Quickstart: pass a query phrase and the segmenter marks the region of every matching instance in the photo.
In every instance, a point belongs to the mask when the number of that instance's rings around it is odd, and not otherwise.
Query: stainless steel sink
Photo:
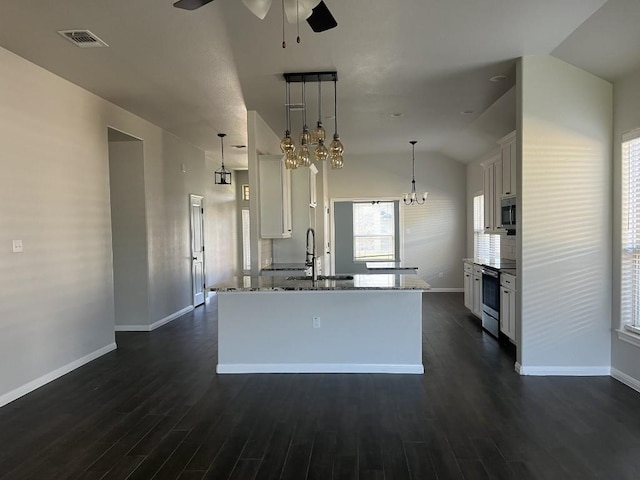
[[[327,276],[323,275],[320,275],[316,278],[319,280],[353,280],[353,275],[331,275]],[[289,276],[286,280],[312,280],[312,276]]]

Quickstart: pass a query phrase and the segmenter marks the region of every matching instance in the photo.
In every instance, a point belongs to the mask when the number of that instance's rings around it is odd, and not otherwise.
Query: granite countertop
[[[366,268],[369,270],[396,270],[400,271],[404,270],[415,271],[419,268],[417,267],[402,266],[401,262],[396,262],[391,261],[387,262],[366,262]]]
[[[314,282],[309,279],[290,279],[284,276],[238,276],[228,281],[209,286],[206,290],[221,292],[282,291],[298,291],[359,290],[417,290],[421,291],[431,289],[430,285],[414,274],[354,274],[352,279],[328,280],[318,280]]]
[[[274,263],[270,265],[263,267],[261,271],[303,271],[308,267],[303,263]]]
[[[463,258],[463,262],[472,263],[485,266],[490,267],[497,269],[501,271],[506,271],[507,269],[515,271],[516,267],[516,261],[511,259],[489,258],[484,259],[478,258]],[[505,273],[511,273],[510,271]]]

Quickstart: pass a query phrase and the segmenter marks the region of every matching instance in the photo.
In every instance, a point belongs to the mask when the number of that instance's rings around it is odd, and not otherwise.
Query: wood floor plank
[[[197,479],[210,478],[262,480],[446,479],[591,480],[638,480],[640,476],[640,394],[608,377],[521,377],[514,371],[515,353],[484,333],[476,320],[464,307],[460,293],[430,293],[423,296],[423,356],[426,375],[316,374],[216,375],[217,327],[215,301],[149,333],[117,332],[118,350],[74,371],[0,409],[0,479],[94,480],[100,478]]]

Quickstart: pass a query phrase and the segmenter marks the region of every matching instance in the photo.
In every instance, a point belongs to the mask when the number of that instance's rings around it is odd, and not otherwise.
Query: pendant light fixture
[[[329,153],[332,169],[339,169],[343,168],[343,157],[344,147],[339,136],[337,126],[337,77],[334,77],[334,133],[333,140],[329,147]]]
[[[231,185],[232,180],[231,179],[231,172],[225,168],[224,161],[224,149],[223,140],[226,134],[222,133],[217,134],[219,135],[221,142],[221,147],[222,163],[220,169],[215,171],[215,184],[224,185]]]
[[[285,118],[286,120],[285,135],[279,144],[282,152],[285,156],[285,167],[288,169],[297,169],[297,161],[295,153],[295,144],[290,134],[291,125],[290,122],[290,86],[289,82],[286,82],[285,97]]]
[[[305,167],[309,167],[311,164],[309,149],[309,145],[311,138],[309,130],[306,123],[306,96],[305,87],[306,81],[303,79],[302,86],[303,124],[303,128],[302,132],[300,136],[300,147],[298,151],[297,162],[297,166]]]
[[[326,71],[322,72],[294,73],[283,73],[287,86],[287,108],[286,115],[287,125],[284,138],[281,143],[281,148],[285,156],[285,165],[290,169],[300,166],[311,166],[311,161],[309,145],[317,145],[313,151],[316,161],[324,161],[331,158],[331,164],[334,169],[343,167],[342,155],[344,148],[337,133],[337,118],[335,122],[335,129],[334,140],[329,147],[325,145],[326,137],[326,131],[322,123],[322,99],[321,82],[334,81],[334,119],[337,108],[336,86],[337,78],[337,71]],[[295,146],[291,139],[290,112],[291,108],[290,97],[290,83],[302,83],[302,104],[295,104],[296,110],[300,106],[303,112],[303,126],[300,138],[300,146],[296,153],[287,154],[286,149],[294,150]],[[308,130],[306,115],[306,82],[318,82],[318,119],[317,126],[312,133]],[[295,163],[291,158],[295,158]]]
[[[417,197],[416,193],[415,170],[415,145],[418,141],[412,141],[408,142],[412,145],[412,172],[411,193],[405,193],[403,200],[405,205],[422,205],[425,203],[428,193],[429,192],[424,192],[420,201]]]

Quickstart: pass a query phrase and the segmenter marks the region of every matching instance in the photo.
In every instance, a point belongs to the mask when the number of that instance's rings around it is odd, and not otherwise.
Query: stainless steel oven
[[[490,267],[483,266],[482,273],[482,325],[485,330],[495,337],[499,338],[499,323],[500,301],[500,292],[499,271]]]

